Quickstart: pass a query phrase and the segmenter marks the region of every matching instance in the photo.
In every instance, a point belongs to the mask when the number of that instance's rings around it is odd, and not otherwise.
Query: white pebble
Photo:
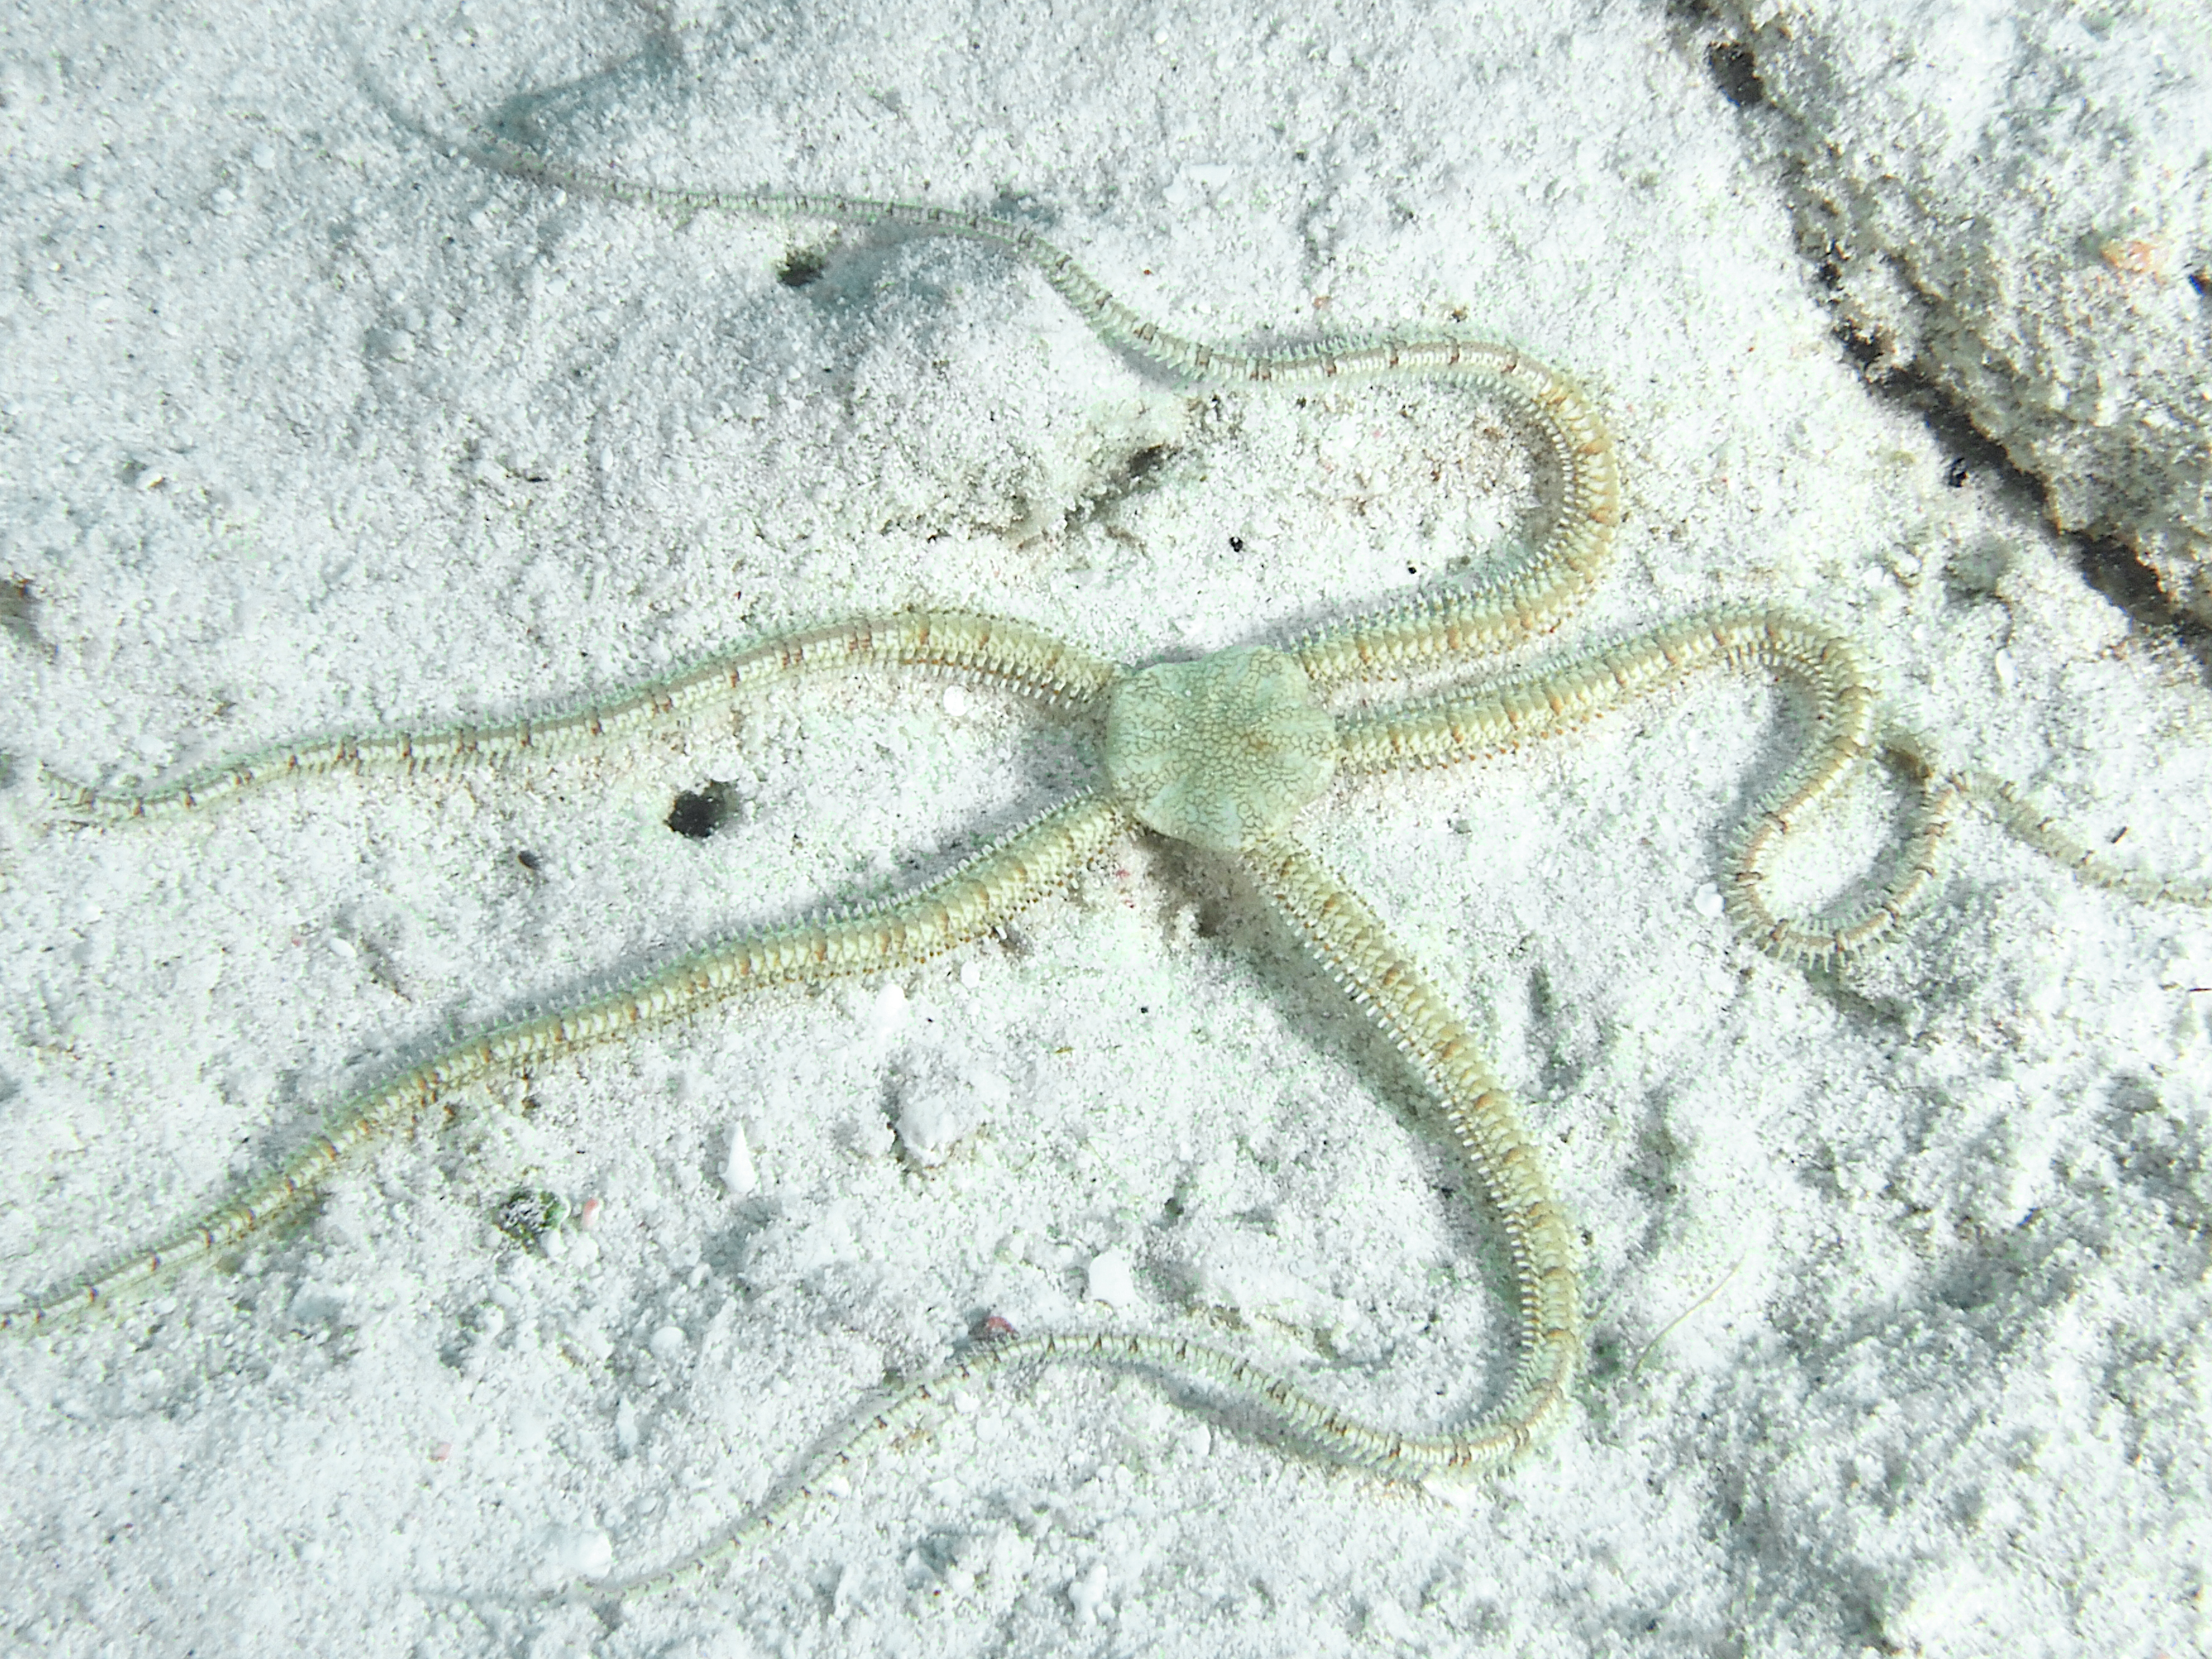
[[[906,1020],[908,1000],[906,994],[902,985],[892,982],[884,985],[877,994],[870,1014],[870,1024],[873,1035],[881,1037],[894,1034]]]
[[[687,1349],[687,1340],[681,1328],[672,1323],[661,1327],[653,1332],[647,1345],[653,1355],[663,1362],[672,1364],[682,1358]]]
[[[636,1409],[630,1401],[623,1398],[618,1403],[615,1418],[615,1434],[617,1450],[623,1455],[630,1455],[636,1451],[640,1440],[640,1430]]]
[[[957,1070],[932,1065],[908,1080],[902,1094],[897,1127],[898,1140],[915,1164],[930,1168],[944,1162],[959,1141],[982,1127],[1012,1102],[1012,1084],[1001,1075],[985,1067],[971,1066]]]
[[[1094,1563],[1086,1572],[1069,1583],[1066,1592],[1071,1606],[1079,1620],[1086,1623],[1097,1619],[1107,1593],[1109,1575],[1103,1561]]]
[[[1710,919],[1718,919],[1724,914],[1725,903],[1723,895],[1716,885],[1708,883],[1698,890],[1692,900],[1693,907],[1698,914]]]
[[[758,1185],[757,1176],[743,1123],[736,1122],[730,1127],[726,1156],[721,1176],[725,1187],[732,1196],[742,1196],[756,1190]]]
[[[1087,1271],[1086,1297],[1119,1310],[1133,1305],[1138,1298],[1131,1266],[1127,1255],[1118,1249],[1108,1249],[1093,1259]]]
[[[2014,659],[2008,647],[1999,647],[1994,654],[1992,664],[1994,673],[2002,689],[2008,691],[2013,689],[2017,680],[2017,672]]]
[[[964,716],[969,706],[968,694],[964,687],[957,684],[946,686],[943,697],[943,704],[947,714],[956,719]]]
[[[963,988],[972,990],[980,983],[981,973],[979,963],[971,959],[961,964],[958,975],[959,980]]]
[[[541,1565],[536,1577],[539,1585],[553,1589],[578,1577],[596,1579],[605,1576],[612,1563],[611,1540],[607,1534],[595,1528],[556,1526],[547,1528],[542,1543]]]
[[[848,1133],[848,1143],[855,1152],[865,1158],[881,1158],[890,1154],[896,1142],[895,1133],[890,1122],[878,1114],[866,1113],[855,1121]]]

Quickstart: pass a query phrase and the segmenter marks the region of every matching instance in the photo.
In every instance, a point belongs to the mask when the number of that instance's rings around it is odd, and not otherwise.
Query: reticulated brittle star
[[[1343,775],[1441,766],[1549,736],[1709,666],[1753,667],[1794,683],[1806,695],[1814,739],[1729,853],[1725,905],[1738,933],[1785,960],[1839,957],[1881,939],[1925,887],[1957,801],[1978,797],[2016,834],[2094,879],[2137,895],[2205,903],[2206,889],[2116,870],[2069,842],[2001,783],[1937,774],[1916,744],[1881,729],[1877,699],[1850,642],[1820,624],[1778,610],[1720,609],[1499,682],[1401,705],[1333,714],[1324,700],[1363,682],[1462,667],[1549,630],[1589,591],[1610,552],[1620,494],[1613,448],[1601,421],[1571,383],[1520,352],[1490,343],[1437,337],[1243,354],[1180,339],[1140,318],[1028,228],[983,215],[830,197],[662,191],[566,172],[502,152],[492,159],[513,170],[632,202],[902,224],[994,242],[1030,261],[1099,334],[1174,374],[1228,383],[1292,385],[1405,376],[1462,381],[1513,405],[1553,455],[1559,497],[1550,532],[1530,554],[1488,580],[1333,625],[1279,648],[1249,646],[1128,671],[1026,623],[961,611],[916,610],[781,635],[604,702],[510,725],[385,732],[272,750],[142,793],[57,784],[61,817],[99,824],[185,811],[277,778],[335,770],[435,770],[611,748],[651,727],[723,710],[793,676],[851,667],[908,668],[997,684],[1099,721],[1102,781],[924,890],[860,914],[735,935],[605,994],[475,1034],[344,1103],[305,1150],[233,1200],[0,1320],[33,1328],[298,1217],[340,1166],[471,1085],[653,1024],[691,1016],[739,992],[902,969],[980,938],[1068,881],[1137,826],[1236,860],[1336,980],[1407,1054],[1498,1213],[1510,1249],[1523,1346],[1518,1374],[1490,1415],[1462,1433],[1419,1437],[1369,1425],[1223,1349],[1176,1338],[1136,1334],[1028,1335],[980,1344],[951,1372],[908,1386],[795,1486],[688,1568],[780,1524],[834,1472],[908,1431],[957,1382],[1017,1364],[1065,1359],[1139,1365],[1237,1398],[1329,1456],[1399,1480],[1466,1477],[1510,1465],[1556,1427],[1571,1405],[1584,1335],[1576,1240],[1518,1107],[1488,1065],[1474,1033],[1361,898],[1295,837],[1292,821]],[[1838,913],[1793,918],[1771,908],[1762,890],[1782,837],[1878,749],[1923,783],[1925,799],[1892,875],[1870,897]]]

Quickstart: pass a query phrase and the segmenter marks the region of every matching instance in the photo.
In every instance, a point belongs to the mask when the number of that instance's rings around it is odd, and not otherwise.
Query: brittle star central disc
[[[1253,846],[1284,829],[1296,813],[1326,790],[1336,768],[1337,742],[1334,720],[1314,700],[1310,678],[1295,659],[1264,647],[1224,650],[1198,660],[1156,665],[1130,676],[1115,693],[1107,719],[1104,764],[1110,785],[1133,817],[1156,831],[1212,850],[1233,851]]]

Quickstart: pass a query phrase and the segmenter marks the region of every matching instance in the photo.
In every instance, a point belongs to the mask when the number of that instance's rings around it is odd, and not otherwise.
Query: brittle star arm
[[[1523,1357],[1505,1401],[1485,1422],[1460,1434],[1423,1439],[1370,1429],[1331,1413],[1327,1422],[1309,1429],[1338,1456],[1387,1474],[1407,1478],[1483,1474],[1511,1464],[1547,1436],[1567,1409],[1582,1352],[1583,1324],[1576,1240],[1518,1107],[1491,1068],[1465,1022],[1391,937],[1372,909],[1328,866],[1290,836],[1281,835],[1243,855],[1247,870],[1299,932],[1312,953],[1350,996],[1392,1038],[1440,1101],[1448,1125],[1504,1226],[1518,1289]]]
[[[1761,890],[1771,860],[1791,828],[1826,799],[1877,746],[1878,699],[1871,682],[1844,636],[1787,611],[1723,607],[1475,693],[1446,697],[1409,708],[1350,716],[1339,723],[1340,771],[1349,773],[1443,765],[1571,730],[1592,718],[1713,666],[1759,668],[1796,684],[1807,696],[1814,741],[1754,812],[1728,854],[1724,901],[1736,932],[1784,960],[1834,958],[1866,948],[1894,927],[1930,882],[1961,791],[1949,777],[1930,777],[1907,756],[1893,755],[1923,787],[1923,800],[1889,877],[1873,895],[1844,910],[1797,918],[1771,908]]]
[[[1661,690],[1710,665],[1760,668],[1799,684],[1809,703],[1814,741],[1738,834],[1729,854],[1723,898],[1735,932],[1783,960],[1837,959],[1872,945],[1893,929],[1927,890],[1962,800],[1978,804],[2010,835],[2089,882],[2138,899],[2212,908],[2212,883],[2175,878],[2124,866],[2079,842],[2005,781],[1977,772],[1943,772],[1918,738],[1880,726],[1877,697],[1848,639],[1787,611],[1719,608],[1475,693],[1438,699],[1413,708],[1348,717],[1338,724],[1341,773],[1443,765],[1570,730],[1631,700]],[[1923,799],[1887,880],[1865,900],[1842,911],[1790,918],[1772,910],[1761,892],[1771,861],[1791,828],[1829,796],[1869,753],[1877,755],[1919,788]]]
[[[915,609],[796,631],[695,664],[615,696],[500,725],[456,725],[412,732],[395,730],[271,747],[241,759],[216,763],[155,789],[103,791],[45,773],[59,817],[90,823],[161,817],[215,804],[270,781],[331,772],[434,771],[607,750],[653,729],[729,708],[775,682],[830,671],[864,667],[915,667],[1000,685],[1050,702],[1080,707],[1102,696],[1117,672],[1110,662],[1030,624],[975,612]]]
[[[308,1143],[240,1194],[174,1228],[157,1241],[0,1316],[0,1328],[34,1328],[103,1302],[187,1262],[213,1255],[298,1217],[345,1163],[407,1127],[457,1091],[480,1081],[653,1025],[690,1017],[734,995],[757,989],[911,967],[983,934],[1069,881],[1133,824],[1125,812],[1105,795],[1091,792],[1054,810],[916,894],[858,914],[738,933],[596,997],[476,1033],[340,1105]]]
[[[1365,339],[1344,337],[1281,349],[1245,351],[1199,342],[1163,328],[1121,301],[1069,256],[1026,225],[979,211],[834,194],[659,186],[557,164],[494,135],[479,131],[469,153],[485,165],[519,176],[616,201],[685,213],[711,210],[790,220],[815,218],[854,224],[888,224],[989,243],[1030,264],[1099,337],[1174,376],[1203,384],[1301,386],[1411,378],[1466,383],[1503,400],[1540,439],[1556,471],[1559,498],[1551,525],[1537,544],[1489,577],[1384,611],[1358,629],[1324,629],[1302,647],[1301,661],[1317,690],[1354,678],[1409,672],[1451,653],[1499,652],[1553,628],[1588,594],[1609,560],[1620,514],[1620,470],[1611,434],[1587,397],[1565,376],[1519,349],[1492,341],[1443,335]]]
[[[1150,1371],[1248,1408],[1325,1457],[1399,1481],[1462,1480],[1505,1469],[1543,1442],[1569,1409],[1584,1334],[1576,1240],[1517,1107],[1484,1059],[1466,1024],[1396,944],[1371,909],[1320,860],[1287,836],[1277,836],[1240,855],[1255,884],[1280,908],[1328,973],[1398,1045],[1442,1103],[1448,1125],[1505,1226],[1519,1296],[1522,1360],[1504,1401],[1479,1425],[1458,1433],[1425,1437],[1372,1426],[1243,1357],[1197,1340],[1111,1332],[1006,1339],[980,1344],[952,1367],[900,1389],[781,1493],[721,1538],[669,1569],[610,1587],[616,1599],[637,1598],[696,1577],[788,1524],[813,1503],[837,1493],[842,1475],[935,1417],[956,1389],[1012,1367],[1071,1363]]]
[[[2138,901],[2172,902],[2200,908],[2212,908],[2212,880],[2179,878],[2122,864],[2080,841],[2007,780],[1971,769],[1954,775],[1954,783],[2016,841],[2045,854],[2081,879]],[[1900,737],[1895,740],[1900,749],[1923,766],[1928,764],[1918,740]]]

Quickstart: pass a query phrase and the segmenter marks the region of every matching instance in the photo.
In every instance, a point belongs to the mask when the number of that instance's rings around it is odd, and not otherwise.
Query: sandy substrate
[[[765,631],[924,599],[1016,614],[1125,660],[1263,641],[1474,572],[1541,513],[1545,481],[1505,413],[1462,394],[1395,386],[1293,399],[1179,388],[1098,344],[1032,271],[978,246],[638,210],[488,173],[442,140],[502,109],[557,159],[674,182],[837,190],[1016,211],[1170,326],[1231,343],[1420,325],[1508,338],[1577,378],[1617,432],[1628,495],[1616,566],[1553,650],[1726,600],[1791,605],[1853,633],[1905,726],[2037,792],[2113,855],[2200,876],[2212,861],[2212,714],[2199,662],[2090,591],[2033,507],[1865,385],[1689,21],[1658,5],[1516,22],[1358,7],[1311,22],[1220,9],[873,8],[829,18],[686,4],[336,8],[276,27],[259,7],[19,9],[0,65],[0,1290],[27,1296],[212,1200],[299,1143],[335,1102],[431,1045],[729,931],[908,887],[1058,799],[1094,763],[1085,733],[1044,711],[923,680],[825,682],[612,757],[470,780],[325,779],[159,827],[51,823],[37,768],[115,782],[313,732],[505,714],[592,695]],[[1714,912],[1728,835],[1798,739],[1785,696],[1714,679],[1540,750],[1335,792],[1300,823],[1468,1012],[1528,1105],[1587,1240],[1592,1359],[1577,1414],[1540,1458],[1456,1506],[1303,1460],[1144,1377],[1063,1372],[999,1384],[728,1574],[609,1614],[592,1584],[682,1557],[785,1478],[886,1378],[939,1365],[979,1322],[1192,1332],[1244,1348],[1373,1419],[1425,1429],[1477,1415],[1511,1370],[1510,1278],[1406,1076],[1243,884],[1204,857],[1136,840],[1015,933],[899,978],[767,997],[537,1071],[339,1181],[313,1224],[107,1316],[0,1346],[0,1631],[62,1653],[2160,1655],[2207,1643],[2212,926],[2093,890],[1971,819],[1932,901],[1887,950],[1831,975],[1782,966],[1731,940]],[[1845,890],[1877,860],[1905,804],[1870,785],[1797,849],[1794,892]],[[494,1224],[518,1187],[598,1209],[528,1251]],[[673,798],[718,782],[733,810],[709,840],[665,828]]]

